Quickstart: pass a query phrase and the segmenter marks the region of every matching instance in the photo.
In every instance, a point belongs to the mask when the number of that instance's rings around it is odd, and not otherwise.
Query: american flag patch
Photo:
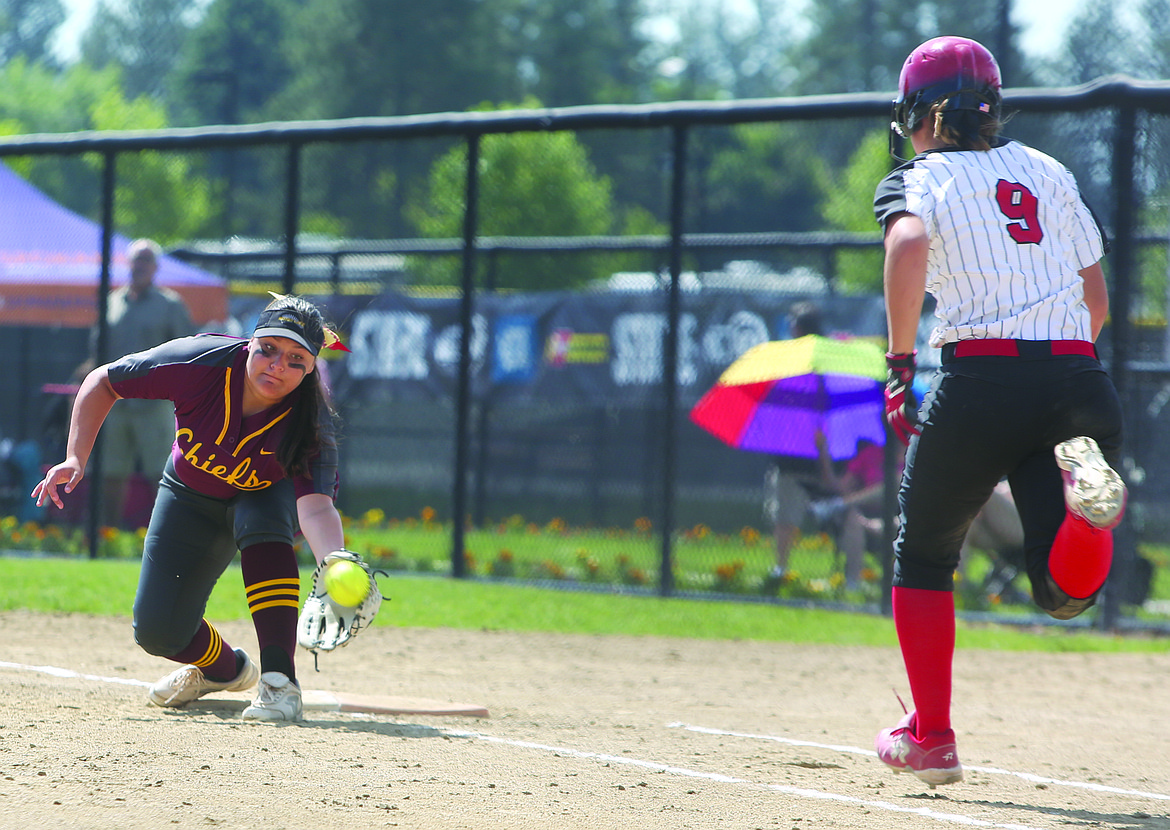
[[[979,111],[985,113],[990,113],[990,105],[986,103],[979,103]]]

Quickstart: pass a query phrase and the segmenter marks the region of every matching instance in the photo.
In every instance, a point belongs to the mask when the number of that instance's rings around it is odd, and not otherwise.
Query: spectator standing
[[[148,487],[149,502],[140,513],[146,515],[153,503],[166,459],[174,440],[175,422],[173,408],[169,401],[132,399],[113,409],[103,427],[102,484],[103,524],[120,528],[126,520],[127,498],[134,475],[141,475]],[[175,291],[155,283],[161,252],[159,245],[151,239],[136,239],[126,249],[130,275],[127,283],[110,292],[107,309],[108,339],[107,361],[146,350],[164,342],[196,333],[187,305]],[[78,374],[84,376],[97,362],[97,327],[91,335],[91,358]]]

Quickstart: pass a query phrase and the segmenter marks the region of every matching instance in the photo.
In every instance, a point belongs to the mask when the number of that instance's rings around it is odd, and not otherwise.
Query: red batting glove
[[[919,434],[917,410],[918,403],[912,389],[912,385],[916,369],[916,351],[908,354],[886,353],[888,375],[884,392],[886,419],[894,433],[903,444],[908,446],[913,435]]]

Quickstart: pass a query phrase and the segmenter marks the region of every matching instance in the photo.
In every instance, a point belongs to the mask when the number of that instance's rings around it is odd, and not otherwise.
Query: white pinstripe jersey
[[[1098,262],[1106,249],[1100,227],[1082,199],[1073,175],[1052,157],[1014,141],[1001,140],[989,151],[934,150],[921,154],[888,175],[877,187],[874,210],[883,228],[896,213],[907,212],[922,218],[930,240],[926,288],[935,297],[938,322],[929,339],[933,346],[973,338],[1004,338],[1028,340],[1092,339],[1089,310],[1083,299],[1083,282],[1077,271]]]

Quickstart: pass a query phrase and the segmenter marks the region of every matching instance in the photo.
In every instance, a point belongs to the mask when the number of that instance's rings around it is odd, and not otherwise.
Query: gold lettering
[[[184,452],[183,457],[193,466],[241,490],[257,490],[266,488],[273,484],[271,480],[260,479],[251,468],[251,458],[245,458],[232,470],[223,465],[212,466],[212,462],[216,457],[216,453],[211,451],[205,459],[200,458],[199,454],[203,446],[202,442],[196,442]],[[184,427],[175,433],[181,449],[183,442],[193,440],[193,431]]]
[[[245,458],[228,476],[220,478],[234,485],[239,486],[238,483],[250,469],[251,462],[250,458]]]
[[[202,446],[202,443],[195,443],[188,452],[184,454],[184,458],[190,462],[194,466],[201,468],[201,462],[198,457],[197,453]]]

